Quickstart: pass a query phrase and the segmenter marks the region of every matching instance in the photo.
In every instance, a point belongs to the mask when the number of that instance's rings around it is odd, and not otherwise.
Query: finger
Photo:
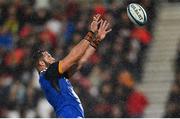
[[[96,19],[97,15],[94,15],[93,17],[93,21],[96,21],[97,17]]]
[[[107,20],[105,20],[102,27],[105,28],[106,24],[107,24]]]
[[[96,14],[93,18],[94,21],[98,21],[100,17],[100,14]]]
[[[104,21],[102,19],[98,21],[98,24]]]
[[[101,29],[103,26],[104,21],[101,19],[100,21],[100,25],[99,29]]]
[[[110,29],[105,32],[108,33],[113,30],[111,29]]]
[[[94,15],[93,20],[94,21],[96,21],[96,17]]]
[[[99,21],[99,20],[101,16],[102,15],[98,14],[97,15],[96,19],[97,17],[97,21]]]
[[[100,15],[101,14],[97,14],[95,15],[96,17]]]
[[[106,29],[109,27],[109,23],[108,22],[105,26],[105,30]]]
[[[96,14],[95,17],[97,18],[99,15],[100,14]]]

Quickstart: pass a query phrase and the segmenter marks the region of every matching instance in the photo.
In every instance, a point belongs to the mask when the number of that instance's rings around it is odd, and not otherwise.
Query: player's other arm
[[[96,50],[96,49],[101,41],[105,38],[106,34],[112,30],[107,27],[109,27],[109,23],[106,21],[101,20],[100,23],[99,29],[95,32],[97,32],[95,39],[94,41],[93,39],[93,43],[92,41],[90,46],[89,44],[89,46],[82,57],[80,59],[78,62],[79,63],[69,70],[68,70],[67,74],[68,72],[68,77],[71,77],[74,73],[75,72],[78,70],[80,70],[83,65],[87,62],[90,57]]]
[[[85,53],[81,58],[78,63],[77,70],[80,70],[82,67],[94,53],[96,50],[95,48],[90,45],[87,49]]]
[[[84,38],[84,39],[79,42],[70,52],[65,58],[60,61],[59,62],[58,69],[60,73],[61,74],[62,74],[67,71],[75,64],[77,64],[80,59],[84,54],[86,50],[89,46],[90,44],[93,40],[95,33],[94,35],[93,31],[94,33],[97,28],[98,23],[97,25],[94,25],[94,22],[92,22],[90,28],[91,31],[87,33],[87,34]]]

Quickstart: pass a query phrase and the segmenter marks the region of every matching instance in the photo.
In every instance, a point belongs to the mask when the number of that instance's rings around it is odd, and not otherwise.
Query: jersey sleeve
[[[69,76],[67,72],[64,72],[63,74],[62,64],[61,66],[61,61],[59,61],[58,64],[58,70],[59,74],[67,78],[69,78]]]
[[[60,60],[58,63],[58,71],[61,75],[63,72],[61,62]]]

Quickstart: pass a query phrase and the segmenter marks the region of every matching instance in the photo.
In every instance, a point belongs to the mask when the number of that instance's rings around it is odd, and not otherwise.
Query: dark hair
[[[34,52],[32,57],[33,59],[33,63],[36,67],[38,60],[39,62],[39,59],[43,56],[43,52],[45,52],[45,50],[39,49],[38,50]]]

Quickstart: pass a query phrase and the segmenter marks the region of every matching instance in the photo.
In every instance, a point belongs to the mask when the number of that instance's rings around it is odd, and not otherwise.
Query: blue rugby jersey
[[[58,62],[51,64],[48,69],[40,73],[39,81],[42,89],[48,101],[53,107],[55,111],[57,117],[70,118],[84,117],[84,111],[81,102],[79,98],[74,91],[72,86],[70,82],[67,78],[67,76],[65,73],[61,75],[60,74],[58,70]]]

